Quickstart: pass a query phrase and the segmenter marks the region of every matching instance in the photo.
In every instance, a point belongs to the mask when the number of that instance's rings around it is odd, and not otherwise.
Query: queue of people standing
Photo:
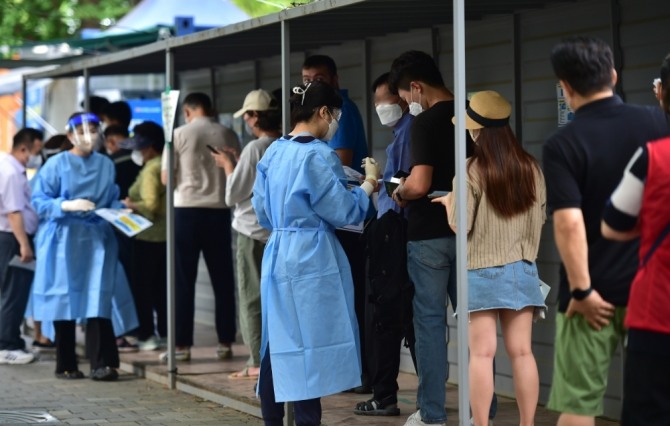
[[[237,328],[230,227],[237,232],[236,270],[240,332],[250,352],[246,368],[229,375],[229,379],[256,379],[265,424],[283,425],[284,402],[294,402],[296,425],[320,425],[321,397],[344,391],[373,395],[353,408],[356,415],[399,416],[397,380],[401,342],[406,340],[418,375],[417,408],[404,425],[446,424],[447,310],[449,299],[456,310],[455,233],[467,233],[468,308],[469,334],[472,424],[488,425],[496,415],[494,380],[498,320],[511,364],[521,425],[533,425],[539,394],[539,377],[531,345],[533,322],[547,311],[536,262],[542,226],[550,213],[561,261],[554,369],[549,408],[560,412],[559,425],[591,425],[601,413],[611,356],[627,334],[629,339],[622,421],[624,425],[662,425],[669,417],[670,390],[664,375],[670,350],[669,329],[663,314],[667,290],[668,214],[662,202],[668,191],[670,59],[664,60],[657,92],[662,109],[625,105],[613,90],[617,77],[610,48],[598,38],[571,37],[557,44],[550,61],[576,118],[545,142],[542,167],[518,142],[510,126],[511,104],[494,90],[475,92],[467,105],[457,105],[432,57],[421,51],[406,51],[373,83],[374,105],[381,124],[394,130],[384,169],[368,154],[360,113],[341,87],[335,61],[324,55],[309,56],[302,65],[302,83],[290,88],[290,129],[282,129],[280,101],[261,88],[248,93],[234,117],[241,117],[252,140],[242,149],[235,132],[215,121],[213,103],[204,93],[190,93],[181,101],[186,123],[174,132],[175,177],[177,362],[191,360],[197,266],[202,252],[215,293],[216,358],[230,361]],[[126,124],[110,123],[104,133],[108,157],[100,153],[100,117],[87,112],[73,114],[66,125],[70,148],[45,161],[30,187],[23,172],[43,137],[27,129],[17,132],[11,154],[0,162],[0,299],[0,363],[17,364],[33,360],[17,330],[29,299],[24,283],[32,280],[31,315],[54,326],[57,378],[82,379],[74,349],[76,320],[86,322],[86,347],[94,380],[115,380],[124,336],[135,335],[143,349],[158,349],[165,345],[165,185],[168,174],[162,128],[151,121],[135,126],[129,139]],[[466,229],[456,229],[455,127],[453,120],[457,108],[465,108],[468,158],[465,176]],[[101,207],[132,209],[155,223],[132,240],[114,233],[111,226],[92,212]],[[14,255],[23,264],[37,258],[34,275],[10,264]],[[106,117],[125,116],[117,104]],[[642,244],[613,242],[632,240],[640,234]],[[131,165],[131,152],[144,166]]]

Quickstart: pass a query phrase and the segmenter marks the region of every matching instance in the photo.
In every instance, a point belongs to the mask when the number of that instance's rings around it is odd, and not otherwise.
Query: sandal
[[[354,414],[372,416],[397,416],[400,414],[400,410],[397,406],[397,402],[391,400],[392,396],[389,396],[380,402],[374,399],[358,403],[354,410]]]
[[[254,380],[258,379],[258,374],[252,376],[249,372],[249,367],[246,367],[242,370],[228,375],[228,378],[234,380],[240,380],[245,379]]]
[[[72,370],[74,371],[70,371],[56,372],[55,374],[56,378],[61,379],[82,379],[85,377],[83,373],[81,371],[77,370]]]

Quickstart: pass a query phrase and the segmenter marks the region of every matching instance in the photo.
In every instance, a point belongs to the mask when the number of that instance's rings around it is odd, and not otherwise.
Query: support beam
[[[364,80],[363,101],[363,114],[365,125],[368,156],[373,157],[372,134],[372,111],[371,104],[372,102],[370,89],[372,84],[371,67],[371,43],[369,39],[365,39],[362,43],[362,59]]]
[[[457,229],[461,231],[456,234],[456,256],[458,315],[458,376],[459,410],[460,426],[470,426],[469,382],[468,325],[468,288],[466,264],[467,258],[467,246],[466,233],[461,230],[467,229],[467,219],[466,202],[467,198],[465,181],[466,171],[466,156],[465,107],[467,98],[465,74],[465,25],[464,0],[453,0],[453,30],[455,109],[456,124],[455,129],[455,142],[456,174],[455,185],[457,209]]]
[[[513,75],[514,93],[515,132],[517,140],[523,145],[523,114],[522,91],[522,69],[521,46],[521,19],[520,14],[516,13],[513,16],[513,67],[514,77]]]
[[[25,76],[25,74],[22,78],[22,105],[21,103],[22,109],[22,126],[20,127],[24,128],[27,127],[27,86],[28,82]]]
[[[218,101],[217,82],[217,78],[218,70],[215,66],[210,69],[210,88],[212,99],[211,98],[212,105],[215,111],[218,111]]]
[[[84,87],[84,110],[86,111],[90,111],[90,72],[88,68],[83,69]]]
[[[166,211],[167,263],[167,288],[168,348],[168,389],[176,389],[177,370],[175,357],[176,333],[176,326],[175,315],[176,311],[175,294],[175,229],[174,206],[174,151],[172,134],[166,134],[167,166],[166,199]],[[174,58],[173,53],[169,48],[166,49],[165,66],[165,75],[166,91],[169,92],[174,84]]]
[[[291,131],[290,124],[290,112],[289,97],[291,96],[290,65],[290,58],[291,54],[290,43],[290,31],[289,22],[286,20],[281,20],[281,62],[282,94],[282,113],[283,133],[287,134]]]

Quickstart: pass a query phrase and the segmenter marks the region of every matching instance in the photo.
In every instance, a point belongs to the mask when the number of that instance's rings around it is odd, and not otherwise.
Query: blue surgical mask
[[[39,155],[30,155],[30,156],[26,165],[26,168],[31,169],[38,169],[42,166],[43,161],[42,157],[38,154]]]

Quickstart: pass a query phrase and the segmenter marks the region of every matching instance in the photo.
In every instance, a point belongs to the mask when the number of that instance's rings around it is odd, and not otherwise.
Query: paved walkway
[[[75,380],[59,380],[54,377],[55,362],[53,354],[42,354],[41,359],[33,364],[16,366],[0,365],[0,424],[32,424],[45,423],[43,415],[47,413],[52,417],[48,423],[115,426],[138,425],[263,425],[262,421],[250,415],[186,393],[172,391],[157,383],[128,373],[122,373],[119,381],[110,383],[96,382],[89,379]],[[82,362],[80,369],[88,375],[89,365]]]
[[[196,324],[195,340],[196,344],[192,351],[192,361],[177,364],[178,372],[177,389],[260,417],[260,402],[254,395],[254,380],[233,380],[228,378],[228,374],[243,369],[248,356],[246,348],[240,344],[233,345],[234,357],[229,361],[220,361],[216,359],[216,340],[214,328]],[[399,379],[399,406],[402,414],[397,417],[373,417],[353,415],[353,409],[356,403],[370,398],[372,396],[344,393],[322,398],[323,424],[329,426],[353,426],[358,425],[403,426],[408,416],[415,410],[417,382],[417,375],[401,373]],[[166,366],[158,362],[158,352],[140,352],[121,355],[123,369],[162,383],[167,383],[167,371]],[[517,426],[519,422],[516,402],[512,399],[500,397],[495,426]],[[458,417],[458,390],[455,386],[447,385],[447,412],[450,424],[456,424]],[[539,406],[534,424],[543,426],[556,424],[557,414]],[[618,423],[598,418],[595,426],[614,426]]]
[[[234,358],[229,361],[216,360],[216,342],[213,327],[196,324],[195,343],[191,361],[178,364],[177,391],[166,389],[167,377],[166,366],[158,361],[158,352],[121,353],[122,373],[119,381],[109,383],[95,382],[89,379],[69,381],[54,379],[55,362],[53,353],[44,353],[36,363],[22,366],[0,365],[0,424],[19,424],[45,422],[43,415],[50,415],[51,423],[96,425],[261,425],[259,400],[254,395],[254,380],[231,380],[228,375],[243,368],[247,358],[247,352],[243,345],[234,345]],[[417,383],[416,375],[401,373],[399,380],[399,406],[402,414],[397,417],[375,417],[355,416],[352,411],[356,403],[368,399],[369,395],[343,393],[322,399],[323,424],[329,426],[353,426],[358,425],[403,426],[408,415],[414,411]],[[495,422],[495,426],[518,425],[516,402],[508,398],[499,398],[499,407]],[[457,387],[447,385],[447,407],[450,424],[455,424],[458,418]],[[556,414],[538,406],[535,425],[554,425],[557,418]],[[596,426],[614,426],[615,422],[597,419]],[[19,417],[26,418],[32,417],[32,421],[8,421]],[[88,374],[89,366],[83,362],[79,368]]]

